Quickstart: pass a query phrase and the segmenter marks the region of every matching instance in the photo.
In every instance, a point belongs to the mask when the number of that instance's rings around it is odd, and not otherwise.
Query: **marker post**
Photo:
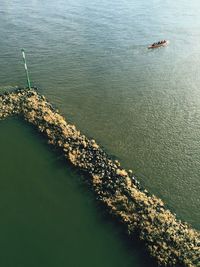
[[[28,88],[31,89],[31,85],[29,75],[27,66],[26,61],[25,50],[23,49],[21,49],[22,54],[24,63],[24,66],[26,74]]]

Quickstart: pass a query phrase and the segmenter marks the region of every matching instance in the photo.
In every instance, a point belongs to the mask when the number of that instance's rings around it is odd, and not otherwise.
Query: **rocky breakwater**
[[[120,220],[126,227],[129,234],[132,235],[136,230],[139,235],[140,239],[144,240],[146,246],[150,253],[157,261],[159,266],[200,266],[200,233],[192,228],[186,223],[182,222],[172,213],[166,208],[162,200],[140,188],[139,184],[134,178],[131,171],[127,171],[121,167],[119,161],[113,161],[99,146],[95,141],[89,139],[78,131],[74,125],[69,124],[59,112],[53,108],[51,104],[41,95],[34,90],[22,90],[18,89],[10,93],[0,95],[0,120],[12,115],[21,114],[27,121],[33,124],[43,133],[48,137],[48,142],[62,150],[66,158],[75,166],[84,172],[90,180],[98,200],[104,203],[110,213]]]

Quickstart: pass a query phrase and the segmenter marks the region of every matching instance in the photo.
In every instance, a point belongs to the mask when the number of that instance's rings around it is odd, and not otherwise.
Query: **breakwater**
[[[0,119],[4,119],[11,115],[18,115],[22,116],[29,122],[33,124],[43,133],[48,137],[48,142],[62,150],[66,158],[75,166],[86,174],[90,178],[91,184],[96,194],[98,200],[104,203],[110,213],[120,220],[125,226],[131,236],[136,230],[139,234],[139,237],[144,241],[151,255],[156,258],[159,265],[168,266],[200,266],[200,233],[192,228],[186,223],[180,222],[165,206],[161,199],[149,194],[146,190],[141,190],[140,186],[133,176],[131,171],[127,171],[121,167],[119,161],[113,161],[99,146],[95,141],[89,139],[78,131],[75,126],[68,123],[64,118],[45,98],[34,90],[29,90],[17,89],[14,91],[0,95]]]

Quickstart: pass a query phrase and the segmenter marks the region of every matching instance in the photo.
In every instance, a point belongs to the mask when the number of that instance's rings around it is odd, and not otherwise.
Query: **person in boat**
[[[166,43],[168,42],[166,40],[162,40],[157,42],[156,42],[151,45],[151,47],[153,47],[165,44]]]

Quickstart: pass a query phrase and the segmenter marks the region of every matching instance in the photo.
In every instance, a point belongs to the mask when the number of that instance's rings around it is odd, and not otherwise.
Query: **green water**
[[[111,154],[119,158],[125,167],[133,169],[134,173],[144,186],[152,192],[162,198],[178,217],[191,223],[193,227],[200,229],[200,193],[200,136],[199,132],[200,128],[200,36],[199,32],[200,24],[199,14],[200,10],[200,0],[168,0],[164,1],[156,0],[115,1],[101,0],[50,0],[44,1],[2,0],[0,4],[0,86],[11,85],[25,85],[25,76],[20,51],[23,46],[27,53],[27,59],[33,84],[37,85],[50,101],[60,109],[67,119],[73,122],[84,133],[96,139]],[[146,48],[149,44],[160,39],[170,39],[170,44],[167,48],[150,51]]]
[[[29,0],[0,0],[0,87],[7,85],[24,85],[26,81],[20,52],[21,48],[25,47],[32,82],[39,87],[41,92],[62,112],[66,119],[74,123],[83,133],[96,139],[108,153],[118,158],[126,168],[131,168],[138,179],[149,191],[162,198],[170,209],[177,214],[178,218],[185,220],[197,229],[200,229],[200,85],[200,0],[148,0],[126,0],[122,1],[106,0]],[[161,39],[169,39],[170,45],[164,49],[149,51],[146,46]],[[143,256],[138,256],[140,249],[132,251],[134,260],[138,262],[135,266],[143,266]],[[50,174],[57,170],[54,159],[52,163],[47,165],[46,171]],[[29,158],[31,163],[36,161],[40,155],[32,149]],[[15,173],[14,180],[19,180],[27,165],[21,165],[21,170]],[[10,133],[9,127],[3,127],[6,136],[15,135],[15,126]],[[15,156],[16,160],[28,160],[24,151],[20,150],[22,154]],[[13,139],[13,146],[24,144],[23,135],[19,140]],[[79,175],[68,169],[67,176],[75,176],[75,181],[80,180]],[[88,201],[94,198],[84,190],[80,194],[88,196]],[[13,159],[10,170],[19,168]],[[57,201],[63,201],[56,187],[54,194],[58,194]],[[1,147],[6,155],[7,146],[3,141]],[[128,251],[130,250],[123,244],[119,251]],[[29,257],[34,257],[34,252],[38,248],[36,244]],[[1,162],[7,163],[7,159],[1,154]],[[107,224],[101,221],[99,225],[103,227]],[[97,214],[95,207],[91,214]],[[5,225],[9,217],[5,216]],[[1,201],[5,204],[6,196]],[[38,240],[33,237],[31,242]],[[77,192],[75,188],[71,194]],[[72,211],[74,206],[70,203]],[[11,187],[13,191],[18,191]]]
[[[0,265],[5,267],[18,266],[22,267],[29,266],[40,267],[63,266],[78,267],[82,266],[93,267],[112,267],[151,266],[155,266],[145,254],[141,245],[136,242],[130,243],[122,232],[110,219],[105,217],[97,206],[82,177],[69,167],[56,151],[46,145],[46,141],[42,139],[32,127],[19,120],[13,119],[0,122],[0,144],[1,150],[0,173],[0,212],[1,216],[0,225]]]

